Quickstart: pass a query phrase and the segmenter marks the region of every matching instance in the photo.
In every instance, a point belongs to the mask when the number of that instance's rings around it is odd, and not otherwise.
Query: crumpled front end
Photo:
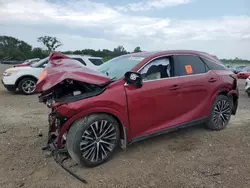
[[[81,100],[82,100],[99,95],[106,89],[105,85],[100,86],[91,84],[84,83],[77,81],[67,79],[57,84],[53,89],[42,93],[39,97],[39,101],[45,104],[51,111],[48,117],[49,126],[48,135],[49,136],[48,141],[48,145],[53,143],[53,147],[57,148],[58,146],[63,149],[65,142],[66,136],[60,138],[59,145],[57,139],[59,134],[62,134],[61,130],[65,123],[74,115],[74,111],[70,108],[68,104]],[[65,134],[67,133],[62,133]]]
[[[36,85],[36,91],[41,94],[39,97],[39,101],[47,105],[47,107],[51,109],[48,119],[49,119],[48,144],[52,144],[56,148],[63,148],[63,143],[65,142],[66,136],[63,138],[60,137],[59,145],[57,140],[59,135],[67,134],[61,131],[63,125],[75,114],[69,107],[68,109],[68,104],[77,101],[96,96],[101,94],[112,81],[110,78],[94,70],[91,70],[81,65],[75,60],[71,59],[64,55],[56,52],[55,52],[50,55],[49,62]],[[65,112],[60,114],[60,110]],[[66,116],[61,114],[67,114]],[[64,139],[64,142],[61,140]]]
[[[59,145],[58,144],[58,135],[59,135],[61,130],[63,126],[68,120],[69,118],[63,116],[57,112],[55,108],[51,108],[51,111],[48,116],[48,122],[49,126],[48,133],[48,140],[47,145],[52,151],[60,149],[64,149],[64,147],[66,139],[66,135],[63,135],[63,137]]]

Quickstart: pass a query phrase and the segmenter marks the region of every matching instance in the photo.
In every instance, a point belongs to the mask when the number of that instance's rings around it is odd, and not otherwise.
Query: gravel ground
[[[93,187],[106,187],[110,188],[115,187],[180,187],[215,188],[220,187],[231,188],[250,188],[250,118],[249,114],[250,108],[250,100],[244,92],[244,81],[240,80],[240,98],[238,111],[236,116],[232,117],[230,125],[225,130],[217,132],[207,131],[202,125],[180,130],[161,136],[139,142],[132,145],[128,148],[126,152],[119,150],[110,161],[98,167],[89,169],[77,167],[73,167],[74,171],[88,180],[88,185],[83,184],[74,178],[54,162],[53,158],[48,158],[41,148],[46,142],[46,136],[38,137],[39,128],[45,136],[47,132],[47,116],[48,110],[45,105],[38,103],[38,95],[26,96],[9,93],[0,84],[0,187],[6,188],[19,187],[46,188]],[[0,74],[9,66],[4,65],[0,65]]]

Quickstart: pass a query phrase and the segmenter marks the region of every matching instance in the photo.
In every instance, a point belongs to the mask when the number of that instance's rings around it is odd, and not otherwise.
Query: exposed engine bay
[[[84,83],[79,81],[68,79],[66,79],[49,90],[45,92],[42,93],[39,97],[39,102],[43,102],[43,103],[47,104],[47,106],[56,102],[72,102],[97,95],[103,92],[105,88],[105,85],[100,86],[92,84]]]

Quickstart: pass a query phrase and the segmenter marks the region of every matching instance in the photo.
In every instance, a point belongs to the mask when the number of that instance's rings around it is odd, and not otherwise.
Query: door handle
[[[213,78],[211,78],[207,81],[211,83],[218,81],[216,80],[218,79]]]
[[[180,88],[180,86],[178,85],[174,85],[168,89],[173,90],[181,89]]]

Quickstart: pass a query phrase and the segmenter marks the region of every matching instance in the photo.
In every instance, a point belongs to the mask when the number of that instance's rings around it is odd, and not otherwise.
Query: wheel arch
[[[229,89],[227,88],[223,88],[219,89],[219,90],[217,95],[223,95],[227,96],[229,92]]]
[[[232,114],[235,115],[236,113],[237,108],[238,104],[238,99],[239,95],[238,97],[238,92],[234,90],[230,91],[228,90],[230,89],[224,88],[222,89],[220,89],[220,92],[219,90],[218,95],[221,95],[228,96],[231,100],[233,108],[232,109]]]
[[[19,83],[22,79],[27,78],[32,78],[36,80],[37,81],[38,80],[35,76],[31,75],[25,75],[20,77],[16,80],[15,85],[17,88]]]
[[[127,143],[127,129],[123,124],[121,120],[115,115],[109,112],[94,112],[96,113],[92,113],[87,116],[89,116],[95,114],[105,114],[110,116],[114,118],[118,123],[120,134],[121,138],[120,136],[120,141],[123,141],[120,143],[122,148],[125,149],[126,149]]]
[[[71,126],[76,120],[95,114],[106,114],[111,116],[116,120],[117,120],[119,126],[121,138],[120,140],[122,149],[126,149],[128,141],[128,122],[122,118],[121,114],[114,110],[107,108],[94,108],[96,109],[92,109],[85,111],[79,113],[70,118],[63,126],[58,136],[58,146],[60,147],[62,144],[62,138],[64,133],[69,130]]]

